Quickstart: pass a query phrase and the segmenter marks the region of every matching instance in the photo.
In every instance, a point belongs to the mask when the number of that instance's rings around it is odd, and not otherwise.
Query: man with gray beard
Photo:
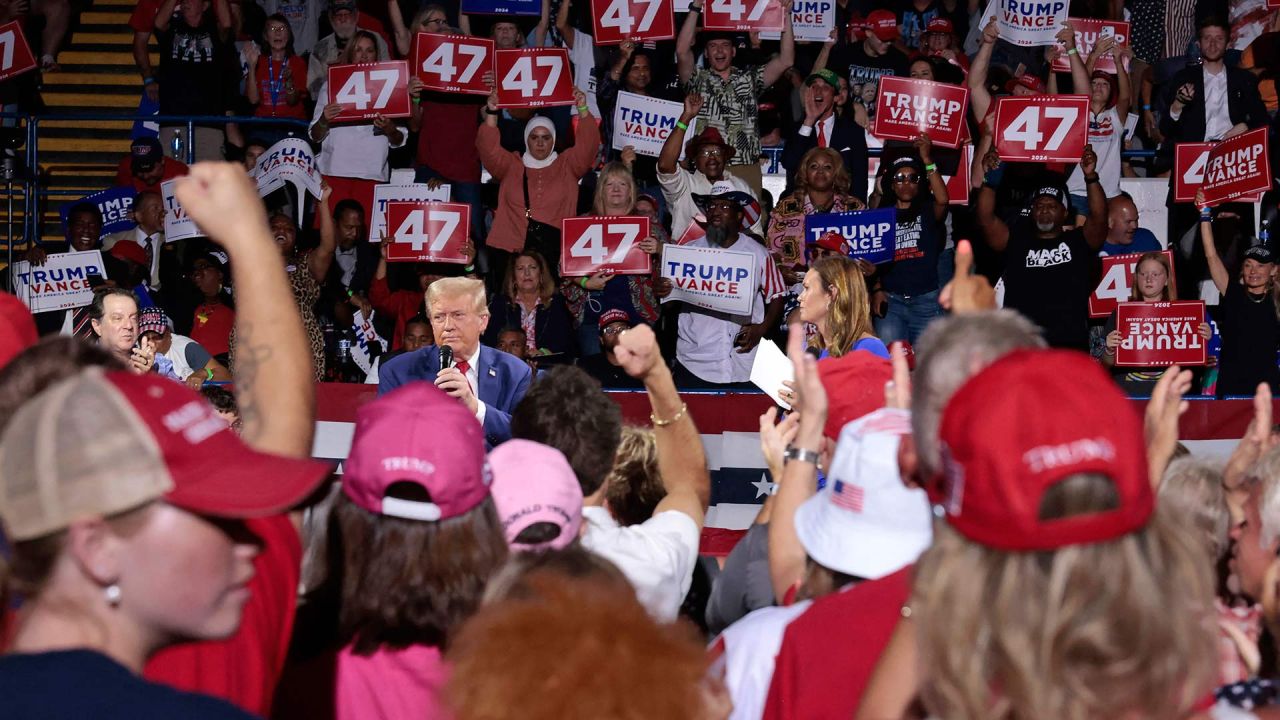
[[[1068,222],[1066,189],[1056,184],[1046,184],[1031,194],[1029,215],[1009,226],[995,214],[996,190],[1004,173],[998,157],[989,157],[987,173],[977,199],[977,223],[989,246],[1004,256],[1004,307],[1018,311],[1041,327],[1046,341],[1052,347],[1088,350],[1088,299],[1095,285],[1098,252],[1106,238],[1106,198],[1099,184],[1096,169],[1097,157],[1087,144],[1079,162],[1085,178],[1090,214],[1083,227],[1064,229]]]

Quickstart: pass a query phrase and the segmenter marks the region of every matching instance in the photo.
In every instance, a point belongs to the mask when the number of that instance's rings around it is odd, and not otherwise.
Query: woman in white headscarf
[[[575,99],[579,116],[576,123],[574,144],[562,154],[555,152],[556,137],[554,124],[546,117],[536,116],[529,120],[524,133],[526,150],[523,154],[504,150],[500,143],[496,90],[490,97],[484,110],[485,116],[476,141],[482,163],[500,183],[498,203],[492,227],[487,239],[490,275],[501,278],[510,257],[528,247],[541,253],[548,263],[553,274],[558,274],[560,220],[576,215],[579,181],[593,166],[601,142],[598,122],[591,115],[583,93],[575,88]]]

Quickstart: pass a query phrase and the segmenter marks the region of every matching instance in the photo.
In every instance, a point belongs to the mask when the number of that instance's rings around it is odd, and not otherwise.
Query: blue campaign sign
[[[137,193],[133,187],[124,186],[110,188],[84,197],[76,201],[63,204],[60,208],[60,213],[63,231],[66,232],[68,211],[75,205],[87,202],[97,205],[103,218],[102,236],[134,228],[137,224],[129,217]]]
[[[474,14],[485,15],[510,15],[539,16],[541,12],[541,0],[463,0],[461,4],[461,13],[470,15]]]
[[[891,208],[872,210],[808,215],[805,219],[805,236],[806,246],[812,245],[829,233],[834,233],[844,238],[842,248],[849,257],[864,260],[873,264],[879,264],[893,260],[895,251],[896,208]]]

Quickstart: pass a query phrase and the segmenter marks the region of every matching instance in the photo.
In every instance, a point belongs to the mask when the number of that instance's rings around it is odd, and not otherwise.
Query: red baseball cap
[[[15,356],[38,341],[38,332],[32,315],[27,306],[18,298],[12,294],[0,291],[0,367],[4,366]]]
[[[821,381],[828,396],[828,415],[823,435],[833,439],[838,438],[845,425],[885,406],[885,384],[892,379],[892,366],[890,361],[865,351],[851,351],[837,358],[827,358],[817,363]]]
[[[366,404],[357,411],[356,427],[348,459],[343,467],[342,489],[349,499],[371,513],[424,521],[436,521],[461,515],[479,505],[490,493],[491,475],[485,457],[483,429],[475,416],[459,402],[428,382],[414,382],[403,386]],[[396,482],[413,482],[425,489],[431,498],[426,502],[386,496],[387,489]]]
[[[869,13],[862,24],[865,31],[876,35],[881,41],[890,42],[900,37],[896,15],[892,11],[880,9]]]
[[[1015,87],[1019,85],[1038,94],[1045,92],[1045,86],[1043,81],[1037,76],[1027,73],[1025,73],[1008,81],[1005,86],[1006,91],[1012,93]]]
[[[1020,350],[1008,354],[973,377],[952,397],[943,414],[940,430],[945,476],[944,506],[950,526],[974,542],[1006,551],[1040,551],[1115,539],[1146,526],[1155,506],[1149,478],[1142,422],[1127,399],[1093,358],[1078,352],[1055,350]],[[1038,516],[1045,493],[1060,481],[1079,473],[1099,473],[1112,479],[1119,500],[1115,509],[1044,521]]]
[[[133,262],[140,266],[145,267],[149,267],[145,251],[141,246],[134,242],[125,240],[115,243],[109,251],[110,255],[119,260]]]
[[[951,21],[945,18],[940,17],[936,17],[927,23],[925,30],[925,34],[935,33],[948,34],[954,34],[954,27]]]
[[[51,387],[23,405],[0,438],[0,515],[10,540],[34,539],[64,529],[78,517],[109,516],[159,499],[197,514],[231,518],[251,518],[281,513],[307,498],[332,471],[328,463],[263,453],[248,447],[203,397],[181,384],[157,375],[90,368]]]

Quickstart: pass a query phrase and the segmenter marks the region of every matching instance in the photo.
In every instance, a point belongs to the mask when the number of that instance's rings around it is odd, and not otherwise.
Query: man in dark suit
[[[510,439],[510,415],[528,389],[532,378],[528,365],[511,355],[480,344],[479,339],[489,320],[483,282],[469,278],[454,277],[437,280],[428,287],[426,299],[436,343],[391,359],[379,371],[379,396],[408,382],[430,381],[472,411],[483,426],[487,445],[491,447]],[[453,362],[443,370],[440,366],[440,348],[447,345],[452,350]]]
[[[344,199],[338,203],[333,212],[337,241],[334,260],[325,281],[325,288],[345,299],[347,290],[364,297],[367,293],[381,258],[379,244],[365,241],[366,216],[365,209],[354,199]]]
[[[868,156],[864,129],[854,122],[836,117],[834,113],[838,97],[842,92],[837,74],[829,69],[819,69],[810,74],[806,80],[806,88],[803,94],[805,116],[802,124],[787,140],[782,159],[787,175],[787,186],[784,196],[793,190],[801,159],[813,147],[831,147],[838,151],[852,180],[850,193],[865,202],[867,197]]]
[[[1171,165],[1175,144],[1221,140],[1266,125],[1269,119],[1258,89],[1258,79],[1251,72],[1224,64],[1224,59],[1230,36],[1230,28],[1222,20],[1207,18],[1199,24],[1197,40],[1202,60],[1202,65],[1185,67],[1166,83],[1159,107],[1163,112],[1159,127],[1166,140],[1159,151]],[[1199,297],[1198,283],[1207,273],[1201,244],[1193,238],[1182,250],[1177,267],[1180,297]],[[1171,182],[1169,196],[1168,239],[1171,246],[1177,246],[1186,233],[1196,227],[1198,210],[1190,203],[1173,203]],[[1234,204],[1232,210],[1246,219],[1247,226],[1252,227],[1252,204]]]

